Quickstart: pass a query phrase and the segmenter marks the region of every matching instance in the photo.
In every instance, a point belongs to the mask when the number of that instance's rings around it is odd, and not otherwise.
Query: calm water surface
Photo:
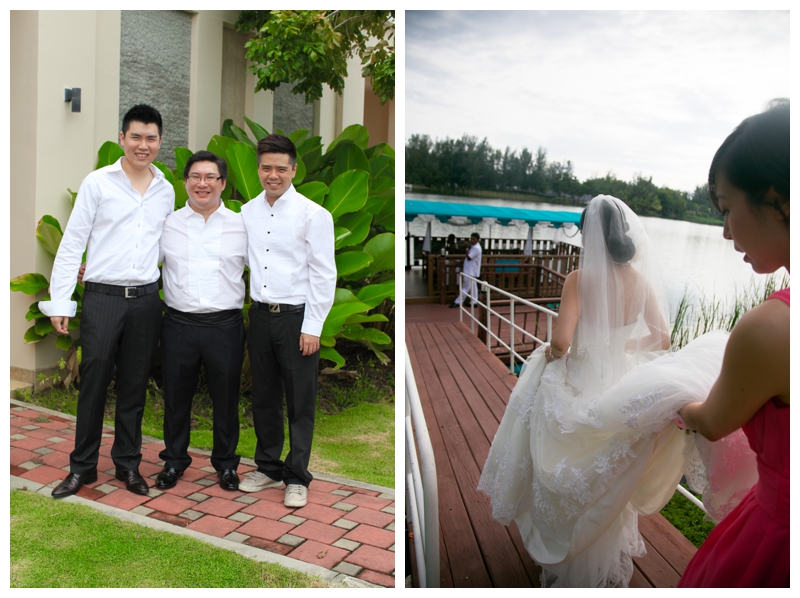
[[[733,243],[724,239],[722,235],[722,227],[656,218],[642,217],[643,226],[650,236],[660,262],[670,308],[670,315],[674,314],[687,285],[691,296],[722,300],[733,298],[738,290],[747,287],[753,282],[762,286],[766,275],[755,274],[749,265],[743,261],[743,255],[733,250]],[[488,232],[492,238],[526,239],[528,226],[477,225],[457,226],[433,221],[432,226],[432,236],[437,237],[454,233],[462,237],[475,230],[484,236]],[[504,199],[453,198],[448,196],[406,193],[406,197],[410,199],[491,205],[529,209],[545,209],[580,212],[582,208]],[[410,233],[416,236],[424,236],[426,224],[417,219],[407,225]],[[534,230],[534,239],[552,239],[555,231],[537,226]],[[567,238],[569,231],[561,234],[561,240],[580,245],[580,232],[572,239]],[[780,269],[779,276],[786,270]]]

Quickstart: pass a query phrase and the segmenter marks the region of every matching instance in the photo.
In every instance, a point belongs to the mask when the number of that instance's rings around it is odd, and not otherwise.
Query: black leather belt
[[[304,304],[297,305],[274,303],[265,303],[254,301],[253,300],[251,309],[260,310],[264,310],[275,314],[299,311],[303,310],[305,306]]]
[[[158,282],[154,282],[146,285],[136,286],[119,286],[100,283],[85,282],[85,290],[109,295],[122,296],[126,298],[135,298],[146,295],[158,291]]]

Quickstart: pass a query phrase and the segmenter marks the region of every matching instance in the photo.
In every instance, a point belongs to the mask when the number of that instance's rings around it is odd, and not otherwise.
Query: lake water
[[[737,289],[747,288],[753,282],[761,286],[767,275],[755,274],[749,264],[743,262],[743,255],[734,251],[732,241],[725,240],[722,235],[722,227],[649,217],[641,217],[643,225],[650,236],[661,265],[671,313],[673,317],[687,285],[692,296],[727,300],[735,296]],[[432,227],[432,237],[445,237],[451,233],[463,238],[473,231],[483,234],[488,230],[490,238],[527,239],[528,226],[509,226],[493,225],[485,228],[483,224],[462,226],[446,224],[433,220]],[[406,193],[406,199],[491,205],[529,209],[545,209],[580,212],[583,208],[507,199],[482,199],[410,193]],[[416,236],[424,236],[426,224],[417,219],[407,225],[407,231]],[[554,229],[537,226],[534,230],[534,239],[553,239]],[[580,233],[568,238],[574,230],[561,232],[560,240],[580,246]],[[780,269],[778,276],[784,275],[785,269]]]

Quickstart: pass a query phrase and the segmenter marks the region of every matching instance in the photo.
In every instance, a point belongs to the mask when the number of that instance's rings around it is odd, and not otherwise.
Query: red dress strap
[[[778,299],[784,301],[788,306],[790,303],[790,288],[786,288],[775,292],[768,297],[768,299]]]

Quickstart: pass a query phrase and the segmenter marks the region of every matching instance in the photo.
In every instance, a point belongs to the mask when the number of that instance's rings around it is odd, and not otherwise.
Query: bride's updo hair
[[[629,226],[620,207],[611,201],[600,200],[598,214],[602,227],[605,243],[612,261],[616,263],[623,264],[630,262],[636,252],[636,248],[632,240],[627,234]],[[584,223],[588,207],[582,212],[579,224],[580,229],[584,231]]]

